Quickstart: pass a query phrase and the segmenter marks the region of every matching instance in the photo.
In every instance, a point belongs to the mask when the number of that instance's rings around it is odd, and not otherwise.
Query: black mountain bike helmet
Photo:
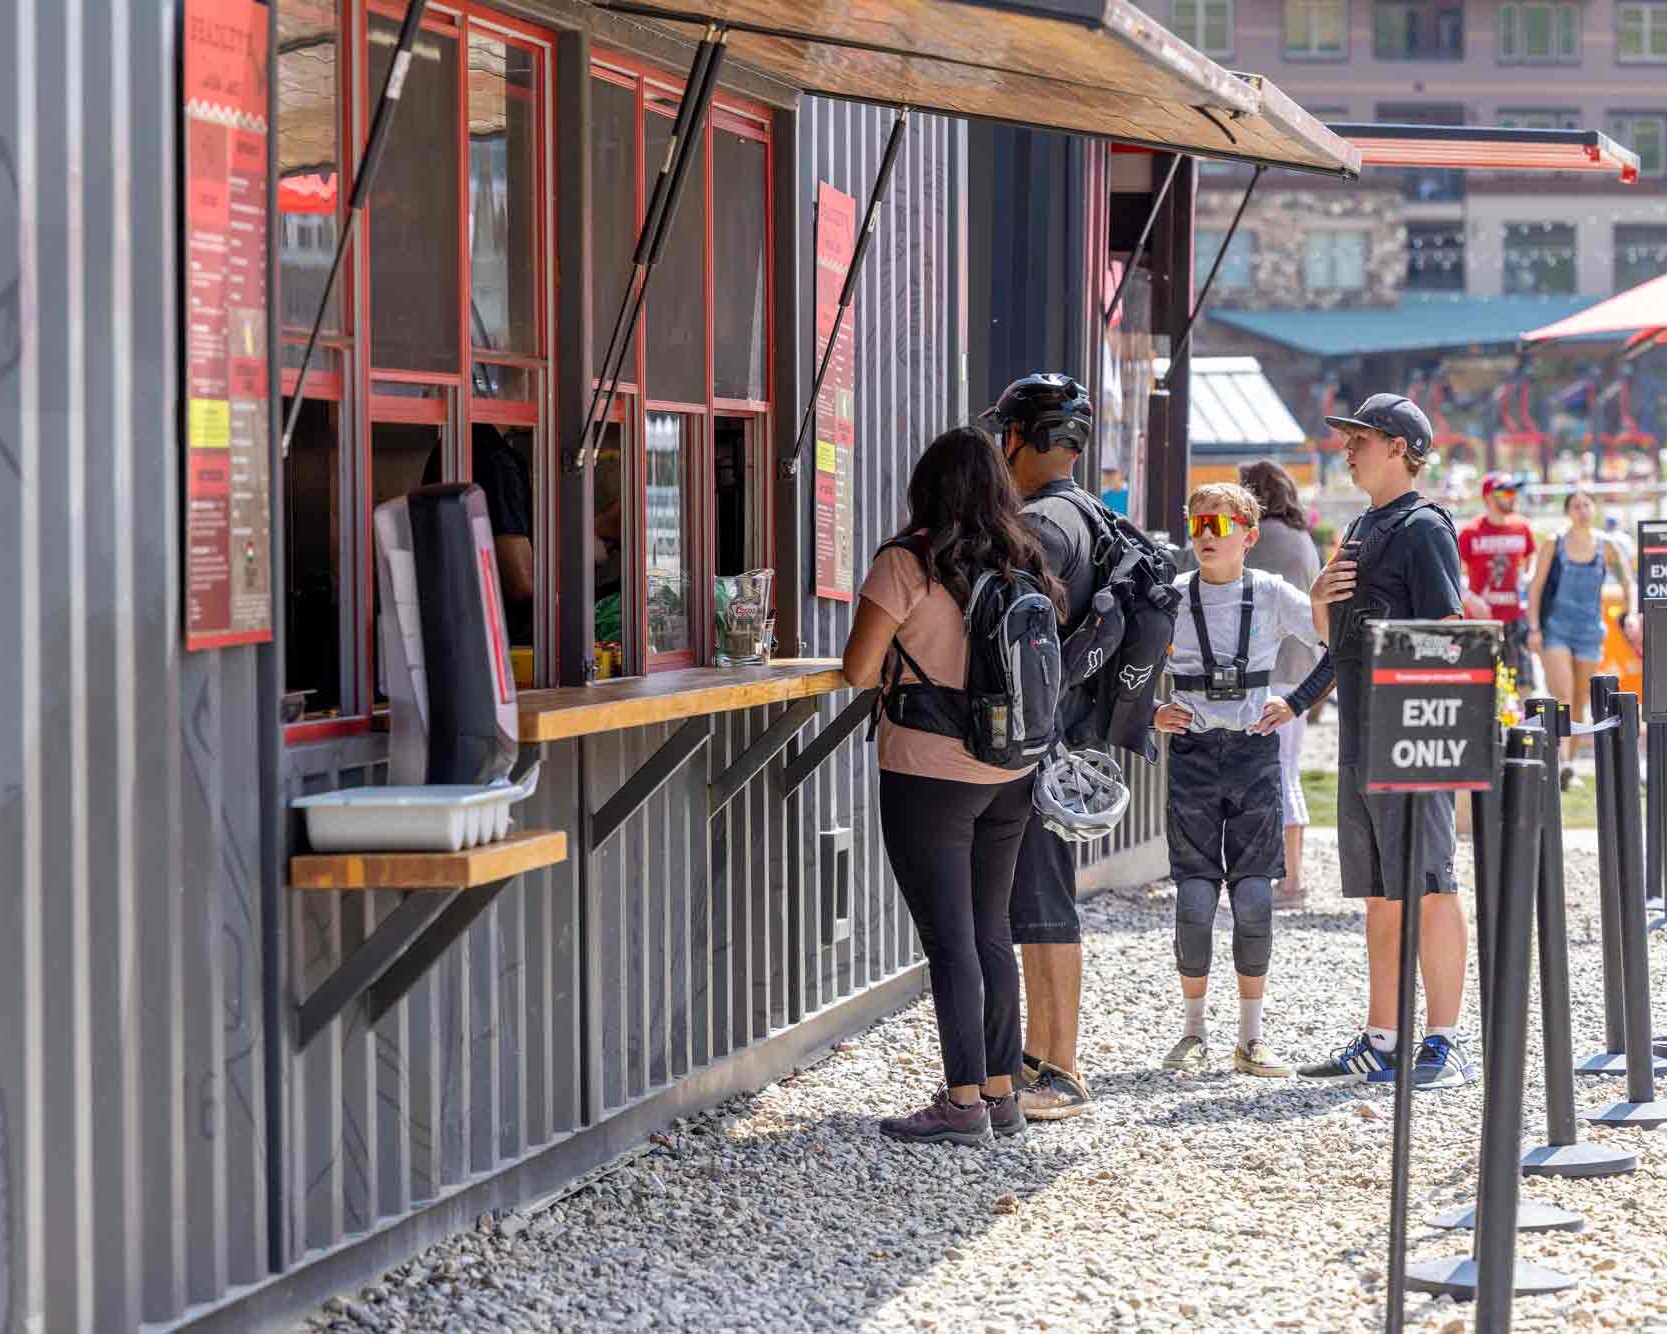
[[[1058,373],[1033,373],[1009,385],[995,405],[979,416],[979,424],[1000,438],[1009,424],[1020,428],[1026,443],[1042,454],[1058,445],[1081,453],[1088,444],[1094,414],[1087,388],[1069,376]]]

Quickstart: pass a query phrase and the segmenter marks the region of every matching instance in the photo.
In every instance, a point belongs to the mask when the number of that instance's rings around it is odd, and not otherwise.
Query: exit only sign
[[[1501,629],[1496,621],[1371,621],[1367,670],[1367,791],[1381,793],[1474,790],[1492,787],[1497,764],[1498,735],[1496,681]]]

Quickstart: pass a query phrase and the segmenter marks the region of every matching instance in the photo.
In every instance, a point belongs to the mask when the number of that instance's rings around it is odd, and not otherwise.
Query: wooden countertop
[[[836,659],[798,659],[777,661],[760,667],[683,669],[585,686],[522,691],[519,695],[519,730],[522,743],[546,742],[794,700],[849,689]]]
[[[482,886],[528,871],[563,862],[567,859],[567,835],[562,831],[518,830],[500,841],[454,852],[380,852],[296,855],[290,860],[290,885],[297,890],[452,890]]]

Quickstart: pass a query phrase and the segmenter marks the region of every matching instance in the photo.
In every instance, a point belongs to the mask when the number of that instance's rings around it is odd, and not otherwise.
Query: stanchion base
[[[1644,1103],[1635,1103],[1622,1101],[1579,1112],[1580,1118],[1594,1123],[1652,1129],[1667,1123],[1667,1102],[1655,1101]]]
[[[1416,1291],[1453,1297],[1460,1300],[1473,1300],[1476,1294],[1477,1262],[1467,1256],[1410,1264],[1407,1269],[1407,1287]],[[1574,1288],[1576,1281],[1549,1269],[1523,1261],[1517,1261],[1514,1266],[1513,1295],[1542,1295]]]
[[[1596,1054],[1581,1061],[1575,1067],[1575,1073],[1588,1075],[1624,1077],[1626,1073],[1626,1053],[1605,1053]],[[1652,1051],[1653,1064],[1652,1073],[1659,1076],[1667,1073],[1667,1060]]]
[[[1550,1205],[1531,1200],[1519,1200],[1517,1214],[1516,1230],[1520,1232],[1543,1232],[1556,1231],[1579,1232],[1584,1230],[1585,1221],[1581,1215]],[[1432,1226],[1444,1229],[1469,1230],[1476,1226],[1476,1205],[1469,1205],[1437,1216],[1429,1220]]]
[[[1521,1159],[1523,1176],[1553,1176],[1571,1178],[1599,1177],[1631,1173],[1637,1169],[1638,1160],[1636,1155],[1605,1144],[1577,1143],[1568,1145],[1547,1145],[1534,1147],[1526,1152]]]

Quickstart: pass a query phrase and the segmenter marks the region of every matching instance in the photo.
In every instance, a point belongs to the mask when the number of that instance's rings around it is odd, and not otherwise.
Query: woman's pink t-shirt
[[[907,549],[891,547],[878,553],[859,593],[899,624],[897,640],[936,684],[958,690],[964,688],[968,658],[962,608],[938,580],[928,585],[921,561]],[[897,726],[883,716],[878,729],[879,764],[883,770],[961,782],[988,784],[1011,782],[1026,772],[989,766],[974,759],[960,739]],[[904,683],[916,679],[906,664],[901,675]]]

